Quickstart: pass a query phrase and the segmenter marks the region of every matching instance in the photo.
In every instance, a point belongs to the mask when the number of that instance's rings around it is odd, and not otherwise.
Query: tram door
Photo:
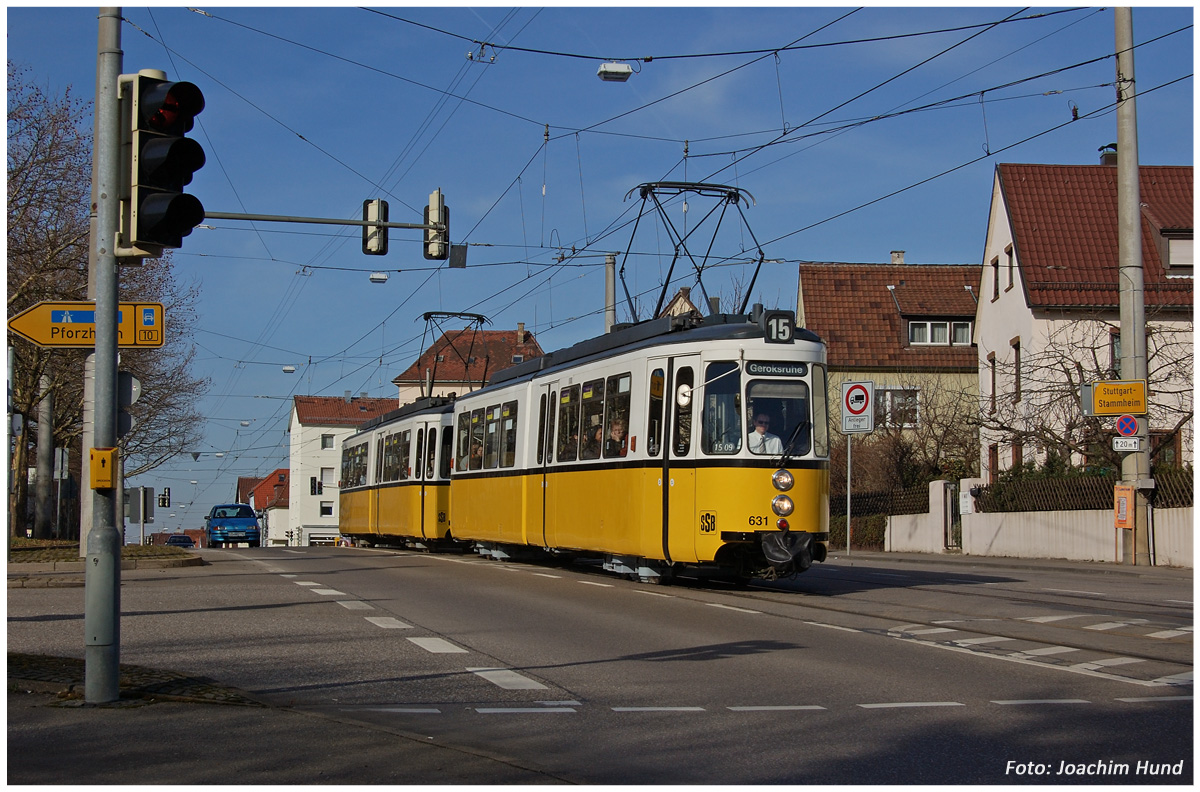
[[[697,410],[695,389],[698,384],[699,355],[686,355],[650,361],[650,370],[662,369],[665,361],[667,387],[663,402],[665,435],[662,439],[663,475],[661,481],[663,504],[663,549],[667,559],[673,561],[695,561],[695,520],[696,478],[693,418]]]
[[[419,503],[417,515],[421,529],[420,536],[431,539],[439,538],[446,519],[448,504],[439,503],[438,474],[437,456],[439,448],[439,435],[440,423],[435,420],[417,425],[416,455],[413,476],[419,480]]]
[[[532,544],[540,540],[544,546],[549,546],[547,522],[553,520],[554,504],[550,476],[555,448],[555,428],[558,406],[558,381],[537,387],[538,427],[533,456],[538,475],[531,477],[531,483],[539,489],[528,497],[526,541]]]

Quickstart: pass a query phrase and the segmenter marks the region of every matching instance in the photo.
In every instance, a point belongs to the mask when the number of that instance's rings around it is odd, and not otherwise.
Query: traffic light
[[[163,508],[169,508],[171,505],[171,492],[169,487],[164,487],[158,498],[158,505]]]
[[[430,225],[440,225],[440,229],[432,229],[426,228],[424,234],[424,258],[434,260],[446,260],[449,256],[450,249],[448,228],[449,212],[439,187],[429,197],[430,202],[425,211],[425,224]]]
[[[130,85],[128,180],[129,198],[127,208],[123,213],[123,248],[137,248],[144,255],[161,255],[162,248],[181,246],[183,237],[204,220],[204,208],[198,199],[182,191],[192,180],[193,174],[205,164],[206,157],[199,143],[184,136],[193,128],[195,116],[204,109],[204,98],[200,88],[189,82],[171,82],[140,73],[134,76]]]
[[[388,228],[384,226],[364,226],[362,228],[362,253],[369,255],[386,255],[388,248]],[[363,222],[388,222],[388,202],[376,199],[363,201]]]
[[[310,477],[310,494],[315,496],[323,494],[323,482],[316,477]]]

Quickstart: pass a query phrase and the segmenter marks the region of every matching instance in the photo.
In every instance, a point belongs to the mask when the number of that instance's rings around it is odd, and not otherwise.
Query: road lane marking
[[[497,708],[475,708],[476,712],[482,714],[520,714],[543,713],[576,713],[576,709],[568,707],[517,708]]]
[[[999,705],[1019,705],[1068,704],[1088,704],[1092,702],[1081,699],[1030,699],[1028,700],[994,700],[990,702]]]
[[[611,710],[615,712],[702,712],[706,710],[702,707],[690,706],[644,706],[640,707],[612,707]]]
[[[746,609],[722,604],[716,603],[705,603],[707,606],[751,614],[761,614],[761,611]]]
[[[1089,662],[1076,664],[1070,667],[1085,670],[1096,670],[1102,668],[1145,662],[1145,660],[1140,658],[1120,657],[1115,657]]]
[[[1082,627],[1084,629],[1091,630],[1102,631],[1126,627],[1144,623],[1148,620],[1142,619],[1136,619],[1132,620],[1108,622]]]
[[[1017,639],[1000,636],[988,636],[969,639],[965,639],[953,641],[954,644],[966,647],[991,643],[1012,641]]]
[[[966,706],[960,702],[946,701],[938,702],[901,702],[858,704],[857,706],[861,708],[871,709],[894,708],[944,707]]]
[[[1100,597],[1106,597],[1107,595],[1103,593],[1086,591],[1072,590],[1052,588],[1043,588],[1044,591],[1050,591],[1064,593],[1080,594],[1084,595]]]
[[[319,583],[311,581],[293,581],[296,585],[310,587],[317,587],[323,585]]]
[[[338,711],[345,712],[360,712],[364,711],[381,712],[401,713],[406,714],[441,714],[441,710],[436,708],[416,708],[394,707],[358,707],[354,708],[343,708]]]
[[[514,690],[548,689],[546,685],[524,676],[510,669],[496,668],[467,668],[466,670],[494,684],[503,689]]]
[[[1150,684],[1163,685],[1190,685],[1193,681],[1193,671],[1188,671],[1177,674],[1158,678],[1152,681]]]
[[[1074,648],[1059,646],[1050,646],[1037,649],[1023,650],[1014,652],[1009,656],[1018,657],[1038,657],[1080,651]]]
[[[410,637],[406,639],[432,653],[467,653],[468,650],[457,646],[441,638],[433,637]]]
[[[1127,703],[1139,703],[1165,701],[1192,701],[1195,697],[1188,695],[1186,696],[1160,696],[1142,697],[1120,698],[1115,700]]]
[[[411,629],[412,625],[404,623],[393,617],[368,616],[364,618],[369,622],[379,627],[386,629]]]
[[[827,708],[817,705],[765,705],[763,706],[730,706],[726,709],[737,712],[768,711],[799,711],[826,710]]]
[[[580,583],[585,585],[589,585],[599,587],[614,587],[610,584],[602,583],[590,581],[577,581]]]
[[[335,589],[327,588],[311,588],[311,592],[325,596],[345,596],[345,593]]]
[[[533,576],[537,576],[554,579],[561,579],[562,576],[545,573],[533,573],[532,572]]]
[[[369,610],[374,609],[373,606],[360,600],[339,600],[338,604],[350,610]]]
[[[1147,637],[1159,639],[1168,639],[1192,634],[1191,628],[1186,629],[1170,630],[1161,631],[1149,634]]]
[[[1036,623],[1048,623],[1075,618],[1082,618],[1084,614],[1075,614],[1071,615],[1056,615],[1033,617],[1025,617],[1020,620]]]

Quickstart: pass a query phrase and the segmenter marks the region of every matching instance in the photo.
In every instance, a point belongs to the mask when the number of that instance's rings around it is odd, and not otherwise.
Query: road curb
[[[82,586],[84,582],[84,560],[72,561],[36,562],[10,564],[8,568],[8,588],[37,588]],[[178,568],[204,565],[204,560],[199,556],[192,555],[181,558],[157,559],[122,559],[120,569],[125,570]]]

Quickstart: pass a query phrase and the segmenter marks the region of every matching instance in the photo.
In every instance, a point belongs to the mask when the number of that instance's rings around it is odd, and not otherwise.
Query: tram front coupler
[[[761,534],[761,548],[770,568],[776,577],[784,577],[806,571],[813,562],[813,535],[807,532],[795,532],[784,530],[778,532]]]

